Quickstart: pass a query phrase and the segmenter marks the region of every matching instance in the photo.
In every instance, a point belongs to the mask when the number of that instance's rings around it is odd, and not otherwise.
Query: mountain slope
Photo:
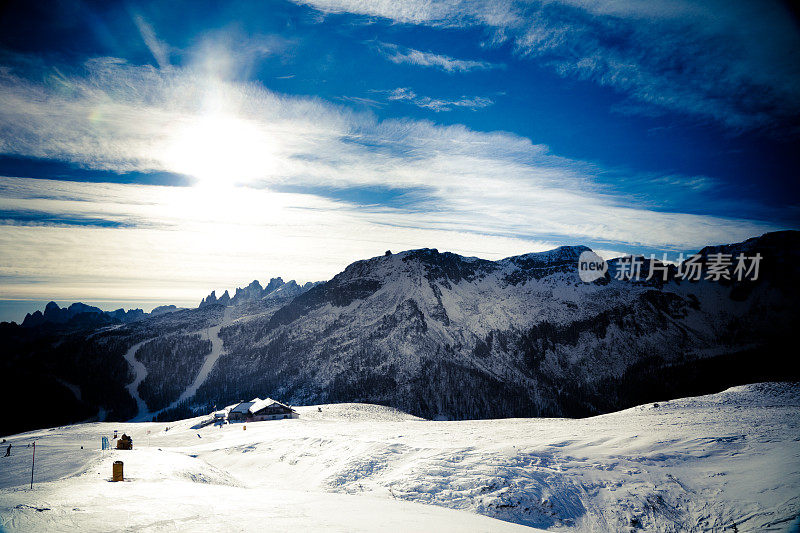
[[[519,416],[584,416],[611,411],[660,398],[713,392],[750,381],[797,378],[797,369],[782,348],[797,321],[799,232],[779,232],[729,246],[704,248],[700,261],[710,262],[712,254],[744,252],[763,255],[758,281],[683,281],[672,266],[667,281],[622,281],[611,276],[622,261],[610,261],[608,275],[589,284],[577,276],[577,259],[586,247],[566,247],[492,262],[424,248],[357,261],[326,283],[301,286],[275,278],[264,288],[257,281],[226,299],[206,298],[198,309],[177,311],[128,323],[61,334],[55,331],[3,326],[2,335],[12,354],[1,359],[5,376],[23,375],[34,391],[46,387],[77,402],[84,419],[99,411],[117,420],[136,416],[136,404],[125,389],[135,376],[123,357],[133,345],[145,341],[141,361],[148,374],[136,389],[151,413],[170,405],[159,417],[172,419],[255,396],[268,396],[295,404],[358,401],[386,404],[425,418],[485,418]],[[205,380],[196,380],[217,332],[223,343]],[[191,384],[194,395],[183,394]]]
[[[301,295],[269,317],[235,323],[221,331],[226,350],[200,394],[206,398],[225,397],[235,390],[244,398],[262,392],[301,404],[322,401],[370,401],[388,404],[420,416],[458,418],[588,415],[632,404],[638,397],[631,387],[619,388],[638,374],[647,375],[669,367],[681,388],[680,368],[690,375],[710,360],[712,368],[746,356],[749,349],[767,373],[781,374],[786,363],[773,356],[763,357],[761,351],[782,340],[798,316],[793,303],[798,291],[782,281],[796,274],[797,232],[786,232],[750,242],[746,247],[765,256],[762,278],[757,283],[689,282],[673,279],[665,283],[617,281],[609,277],[587,285],[576,278],[576,263],[584,247],[565,247],[541,254],[529,254],[494,262],[424,249],[356,262],[328,282]],[[752,374],[752,365],[740,365],[743,375]],[[741,250],[743,245],[733,245],[728,251]]]

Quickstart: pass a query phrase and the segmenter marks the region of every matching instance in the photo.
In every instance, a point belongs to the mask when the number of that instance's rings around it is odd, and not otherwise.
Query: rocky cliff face
[[[231,298],[227,290],[218,299],[214,290],[205,298],[201,302],[199,307],[203,307],[217,304],[226,306],[230,305],[237,306],[266,299],[277,299],[294,297],[308,290],[318,283],[313,282],[309,282],[301,286],[297,284],[295,279],[285,283],[281,277],[271,278],[268,284],[264,288],[256,279],[247,286],[243,288],[236,288],[234,295]]]

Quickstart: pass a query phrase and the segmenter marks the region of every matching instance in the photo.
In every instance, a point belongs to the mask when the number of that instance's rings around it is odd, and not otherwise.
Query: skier
[[[11,450],[12,444],[11,446],[10,442],[7,448],[6,453],[4,457],[7,457],[11,455]]]

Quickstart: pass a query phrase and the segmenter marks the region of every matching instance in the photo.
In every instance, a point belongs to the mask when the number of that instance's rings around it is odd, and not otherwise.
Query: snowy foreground
[[[762,384],[735,388],[715,395],[651,404],[589,419],[518,419],[452,422],[428,422],[387,408],[360,404],[300,407],[301,419],[191,429],[201,418],[172,423],[89,423],[11,436],[12,457],[0,458],[0,529],[11,531],[102,531],[126,529],[156,531],[532,531],[527,526],[560,531],[734,531],[797,530],[800,525],[800,392],[799,384]],[[133,451],[99,451],[101,436],[111,436],[114,429],[133,435]],[[110,482],[114,460],[124,460],[125,483]],[[35,488],[30,489],[31,448],[26,445],[36,440]]]

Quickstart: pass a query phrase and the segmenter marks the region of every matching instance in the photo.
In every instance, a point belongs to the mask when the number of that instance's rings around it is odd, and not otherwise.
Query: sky
[[[196,305],[205,294],[279,276],[301,282],[329,279],[353,261],[393,251],[427,247],[491,259],[571,245],[588,245],[607,258],[628,253],[676,254],[799,226],[800,38],[797,13],[786,4],[767,2],[598,1],[330,0],[243,2],[64,2],[11,2],[0,8],[0,320],[16,320],[48,301],[92,303],[104,308]]]

